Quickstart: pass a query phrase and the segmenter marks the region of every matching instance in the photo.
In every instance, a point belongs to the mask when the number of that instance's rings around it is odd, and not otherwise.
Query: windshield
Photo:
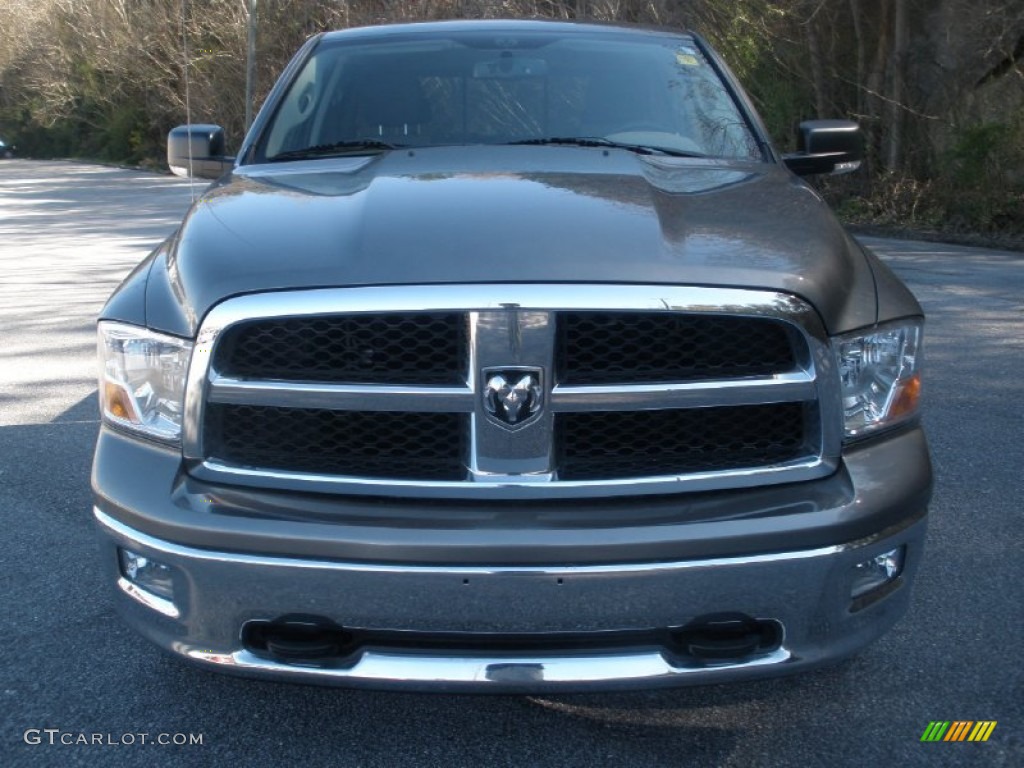
[[[490,32],[471,31],[325,40],[298,73],[263,134],[255,153],[257,162],[384,151],[394,147],[526,143],[643,148],[673,154],[762,160],[758,144],[731,95],[690,36],[534,31]]]

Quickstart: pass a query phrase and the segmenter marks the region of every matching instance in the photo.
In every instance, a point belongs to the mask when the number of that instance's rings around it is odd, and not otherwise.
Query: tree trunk
[[[882,92],[884,88],[886,72],[887,55],[889,48],[889,2],[883,2],[879,8],[880,15],[877,20],[877,40],[875,52],[870,69],[867,73],[865,81],[865,103],[867,120],[868,136],[866,163],[869,175],[873,176],[880,161],[881,140],[884,130],[880,116],[882,109]]]
[[[862,13],[861,0],[849,0],[849,8],[851,13],[856,53],[856,113],[859,119],[865,114],[865,100],[863,91],[866,75],[866,54]]]
[[[816,24],[815,12],[812,11],[812,15],[807,19],[804,25],[807,44],[812,82],[815,100],[816,117],[821,118],[827,115],[829,111],[825,79],[823,59],[820,41]]]
[[[902,147],[904,116],[904,76],[909,37],[907,28],[908,0],[895,0],[894,11],[892,52],[890,62],[890,78],[889,101],[887,107],[888,137],[886,157],[886,167],[891,171],[897,170],[902,164]]]

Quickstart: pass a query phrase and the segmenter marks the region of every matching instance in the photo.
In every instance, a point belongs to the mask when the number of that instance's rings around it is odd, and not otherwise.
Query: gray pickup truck
[[[179,229],[130,274],[104,307],[99,322],[101,427],[92,480],[105,572],[126,621],[162,648],[207,668],[270,679],[367,687],[514,692],[649,687],[738,680],[805,670],[848,656],[886,631],[905,611],[923,543],[933,476],[919,418],[922,312],[912,295],[877,258],[850,239],[802,175],[850,171],[859,165],[861,138],[856,124],[837,120],[801,123],[796,153],[779,155],[734,77],[701,37],[680,31],[532,21],[430,23],[350,30],[315,36],[293,57],[234,158],[225,157],[224,131],[212,125],[183,125],[169,135],[168,162],[179,173],[218,179],[192,206]]]

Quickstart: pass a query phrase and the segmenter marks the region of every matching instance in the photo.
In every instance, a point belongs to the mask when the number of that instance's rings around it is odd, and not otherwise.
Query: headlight
[[[99,394],[101,414],[107,422],[158,439],[170,441],[180,439],[185,381],[192,349],[192,342],[137,327],[111,322],[99,322],[98,327],[98,347],[100,362]]]
[[[916,413],[920,397],[921,385],[920,375],[922,327],[920,321],[904,321],[897,323],[835,338],[833,342],[841,377],[844,418],[844,433],[847,438],[859,437],[909,419]]]

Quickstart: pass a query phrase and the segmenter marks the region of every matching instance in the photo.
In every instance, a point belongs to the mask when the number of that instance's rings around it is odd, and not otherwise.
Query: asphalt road
[[[913,288],[928,312],[926,415],[937,475],[926,559],[921,568],[911,611],[894,631],[847,663],[811,675],[774,681],[649,693],[545,697],[437,696],[359,692],[238,680],[183,666],[136,637],[113,613],[98,572],[87,478],[98,421],[95,398],[93,318],[116,283],[173,227],[190,201],[187,181],[86,165],[16,161],[0,162],[0,618],[0,766],[139,765],[524,766],[613,766],[1024,765],[1024,691],[1019,642],[1023,634],[1021,517],[1024,475],[1024,254],[866,238]],[[203,745],[114,744],[52,744],[26,744],[26,730],[47,728],[117,743],[136,733],[201,735]],[[998,720],[989,743],[920,743],[929,720]]]

